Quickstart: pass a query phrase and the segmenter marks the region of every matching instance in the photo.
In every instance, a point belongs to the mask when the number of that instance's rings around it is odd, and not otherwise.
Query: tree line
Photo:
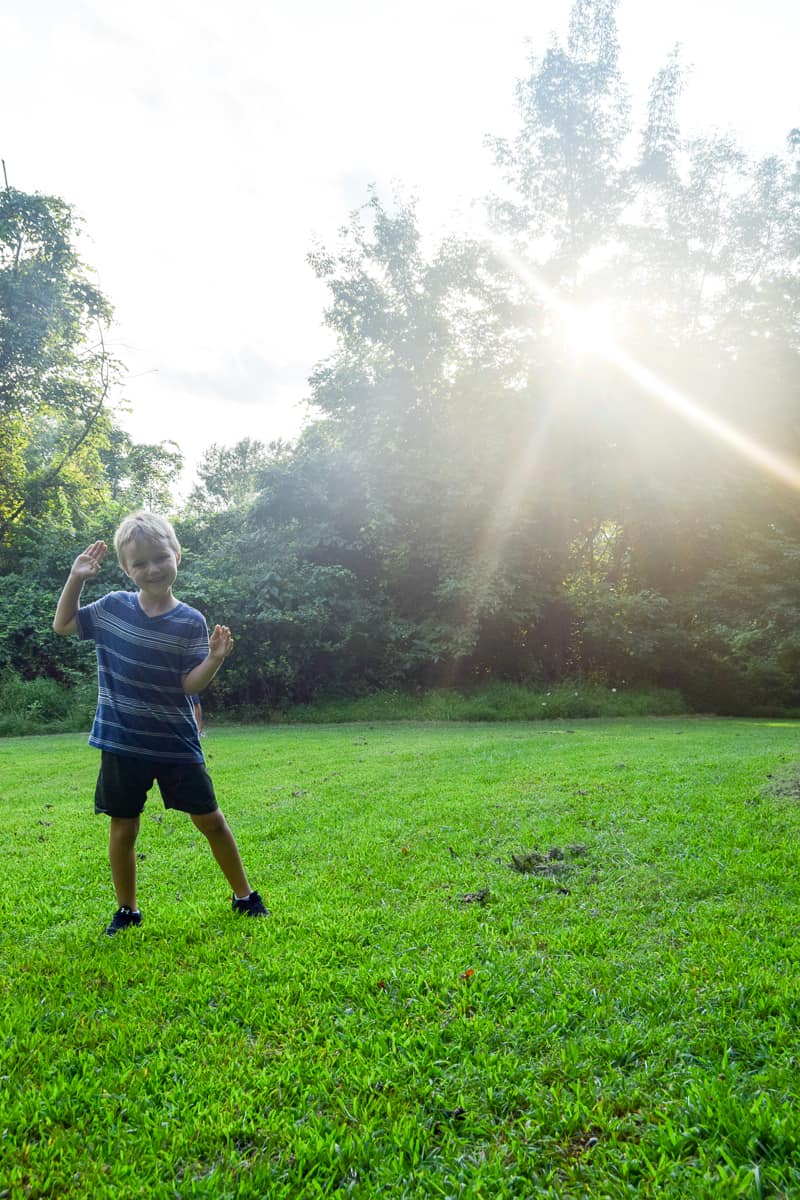
[[[475,686],[497,680],[540,682],[582,677],[616,686],[651,684],[679,688],[693,705],[729,712],[800,705],[797,564],[800,540],[792,462],[800,459],[797,413],[800,225],[800,130],[790,131],[781,152],[753,160],[727,134],[685,138],[676,115],[686,73],[676,52],[656,75],[641,128],[635,130],[619,59],[613,0],[575,0],[567,36],[533,58],[517,87],[519,125],[514,138],[492,140],[498,180],[471,232],[427,242],[413,201],[369,193],[334,247],[316,247],[308,260],[330,295],[325,318],[336,337],[335,349],[311,374],[309,423],[294,444],[266,442],[259,428],[235,447],[210,446],[175,520],[184,549],[180,596],[236,629],[237,653],[216,685],[217,702],[261,707],[395,687]],[[0,195],[0,572],[0,667],[27,678],[43,674],[70,684],[88,668],[85,647],[59,642],[48,633],[53,602],[76,545],[114,527],[118,514],[142,504],[169,510],[179,447],[135,444],[120,427],[111,401],[120,369],[103,344],[111,310],[78,255],[76,217],[63,201],[8,189]]]

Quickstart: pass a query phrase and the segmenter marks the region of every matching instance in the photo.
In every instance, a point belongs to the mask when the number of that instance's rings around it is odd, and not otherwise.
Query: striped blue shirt
[[[137,757],[165,763],[204,762],[190,696],[183,693],[182,677],[207,658],[209,643],[206,622],[199,612],[181,602],[167,613],[151,618],[141,609],[137,593],[116,591],[77,611],[76,621],[79,638],[95,642],[98,666],[98,705],[88,744],[116,754]]]

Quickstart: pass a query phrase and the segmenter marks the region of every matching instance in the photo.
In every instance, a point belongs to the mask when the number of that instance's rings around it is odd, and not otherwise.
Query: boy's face
[[[121,565],[128,576],[142,592],[151,597],[162,596],[169,593],[176,578],[180,556],[165,539],[153,539],[142,537],[137,537],[121,548]]]

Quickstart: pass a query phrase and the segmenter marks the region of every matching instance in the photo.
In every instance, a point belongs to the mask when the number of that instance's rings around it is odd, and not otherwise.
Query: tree
[[[309,700],[320,690],[352,685],[358,673],[353,668],[354,645],[370,620],[354,572],[340,561],[322,555],[320,510],[330,478],[318,458],[309,470],[309,455],[285,449],[275,451],[263,473],[261,493],[253,502],[215,512],[198,512],[189,504],[177,526],[184,553],[182,564],[182,594],[200,607],[212,621],[223,621],[235,628],[237,652],[214,687],[214,694],[232,703],[268,707]]]
[[[800,538],[796,498],[746,445],[800,452],[797,406],[800,265],[800,133],[791,133],[786,151],[752,162],[730,137],[683,138],[675,112],[685,73],[677,52],[655,76],[643,128],[635,139],[619,65],[614,0],[575,0],[567,40],[534,57],[518,89],[520,132],[493,142],[502,179],[488,203],[488,236],[451,236],[430,248],[421,234],[414,202],[385,203],[373,190],[332,249],[316,249],[310,263],[329,289],[328,322],[337,344],[309,381],[315,418],[295,445],[210,447],[181,520],[184,593],[216,619],[236,626],[239,653],[218,688],[227,700],[258,704],[388,686],[583,675],[680,687],[700,705],[798,703],[795,566]],[[137,448],[101,413],[79,452],[96,456],[73,486],[94,479],[112,504],[164,486],[155,445]],[[25,461],[53,462],[53,440],[64,431],[52,406],[6,454],[18,478]],[[78,513],[65,466],[47,521]],[[19,671],[36,671],[44,649],[24,632],[15,649]],[[18,574],[19,593],[30,600],[27,575]]]
[[[513,142],[498,138],[494,143],[496,159],[510,193],[504,198],[493,197],[491,206],[496,223],[524,245],[544,244],[548,258],[548,279],[551,285],[576,286],[580,278],[582,264],[587,255],[615,239],[617,222],[626,202],[627,174],[619,152],[629,129],[629,100],[618,67],[619,51],[615,15],[618,0],[575,0],[565,47],[554,41],[541,59],[531,58],[531,74],[517,84],[517,97],[522,126]]]
[[[373,587],[378,579],[388,622],[407,618],[418,648],[412,674],[440,660],[441,677],[631,671],[631,654],[615,655],[617,616],[642,676],[674,673],[676,654],[691,644],[681,606],[727,564],[750,533],[755,544],[782,505],[777,484],[710,430],[714,421],[763,442],[798,448],[793,392],[797,375],[797,139],[786,156],[751,163],[730,138],[682,139],[674,110],[685,77],[677,51],[654,79],[645,126],[631,154],[629,104],[619,69],[614,0],[576,0],[565,46],[553,43],[518,86],[521,127],[516,139],[494,143],[505,187],[488,204],[495,231],[485,244],[451,239],[426,257],[411,204],[388,211],[374,194],[353,220],[337,253],[318,252],[311,261],[331,290],[328,322],[338,337],[337,349],[312,377],[313,398],[331,443],[359,480],[358,521],[328,503],[326,541],[336,562],[360,553]],[[625,355],[588,353],[576,343],[569,312],[590,324],[599,307],[616,320]]]
[[[521,425],[529,423],[514,386],[520,370],[516,346],[506,335],[509,301],[502,293],[493,256],[474,240],[448,238],[428,257],[424,254],[413,203],[401,202],[390,212],[374,192],[362,210],[355,214],[337,252],[313,255],[312,264],[332,290],[327,320],[339,339],[336,351],[312,376],[312,401],[325,415],[322,425],[340,460],[347,463],[349,509],[344,513],[335,500],[326,507],[328,553],[356,555],[368,577],[371,594],[382,596],[384,663],[402,664],[404,678],[445,678],[472,654],[482,618],[512,607],[528,621],[539,606],[550,582],[533,576],[516,557],[513,538],[499,557],[485,533],[503,536],[509,455],[516,458]],[[516,645],[517,667],[525,656]]]
[[[187,513],[196,512],[211,513],[246,505],[257,495],[262,475],[274,456],[282,454],[283,443],[274,443],[267,447],[256,439],[244,438],[231,447],[212,444],[205,452],[197,468],[198,481],[194,486],[187,501]]]
[[[169,511],[173,502],[172,485],[183,468],[184,458],[177,444],[170,440],[154,443],[136,443],[119,424],[110,422],[105,443],[99,454],[111,502],[128,511],[141,507]]]
[[[56,197],[25,194],[7,186],[0,194],[0,573],[2,580],[0,647],[0,670],[28,679],[44,675],[69,684],[91,673],[86,648],[72,639],[57,639],[50,628],[56,599],[77,547],[111,532],[124,511],[145,504],[164,506],[171,502],[169,484],[182,465],[182,456],[173,444],[138,445],[118,424],[110,407],[110,391],[119,367],[105,349],[105,332],[111,317],[111,306],[95,285],[77,250],[80,226],[71,207]],[[121,574],[114,583],[126,586]]]
[[[24,193],[7,186],[0,194],[0,413],[3,425],[0,453],[0,541],[8,541],[13,527],[25,516],[36,518],[62,503],[69,504],[83,480],[98,478],[97,450],[108,428],[104,406],[118,367],[105,349],[104,332],[112,315],[109,303],[94,284],[76,249],[79,225],[72,209],[58,198]]]

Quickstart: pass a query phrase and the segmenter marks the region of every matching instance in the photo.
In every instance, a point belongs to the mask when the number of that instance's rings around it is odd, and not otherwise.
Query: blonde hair
[[[181,548],[172,525],[166,518],[145,510],[140,510],[124,518],[114,534],[113,542],[119,563],[124,566],[122,559],[122,549],[136,538],[141,537],[151,541],[165,541],[179,557],[181,553]]]

